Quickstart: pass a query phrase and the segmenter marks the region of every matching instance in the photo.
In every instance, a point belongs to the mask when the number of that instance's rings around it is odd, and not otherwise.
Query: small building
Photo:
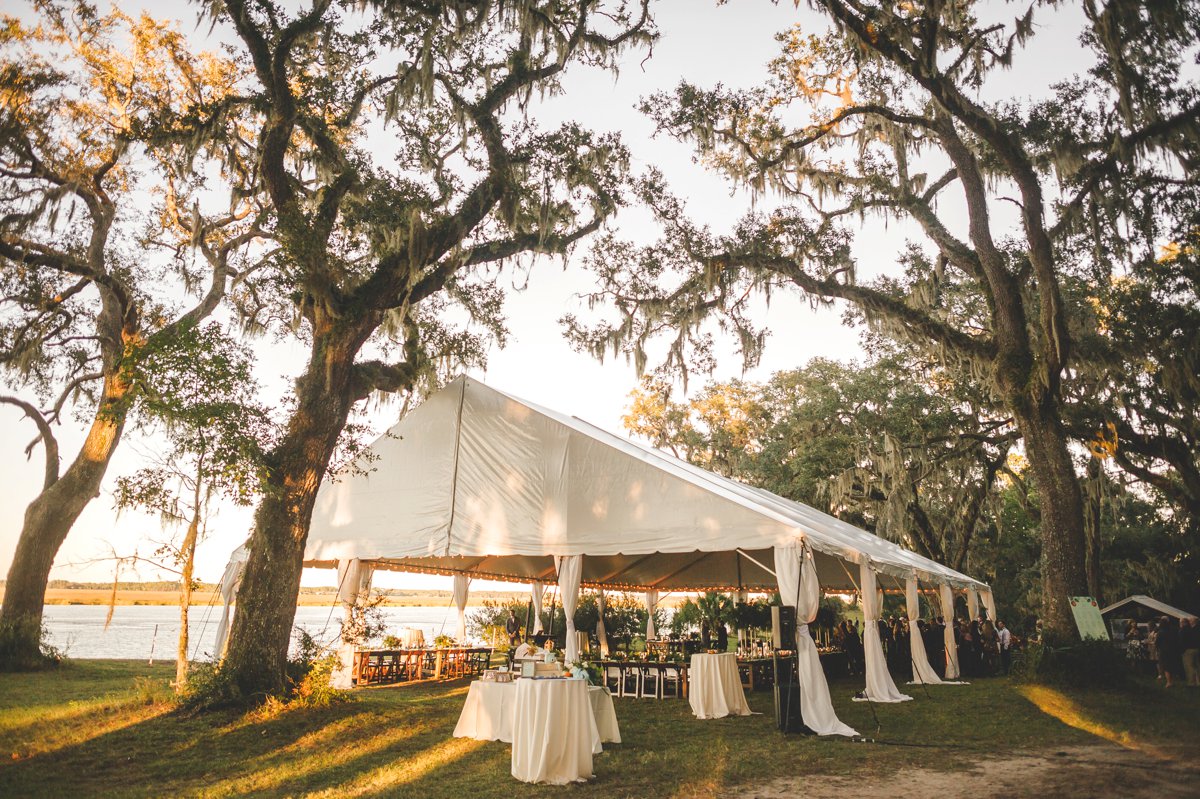
[[[1165,615],[1180,619],[1196,619],[1195,615],[1144,595],[1133,595],[1101,609],[1101,615],[1107,624],[1113,642],[1123,642],[1129,622],[1134,621],[1145,631],[1149,621],[1158,619]]]

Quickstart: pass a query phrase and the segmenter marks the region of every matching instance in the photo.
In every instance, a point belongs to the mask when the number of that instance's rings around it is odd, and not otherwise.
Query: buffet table
[[[689,671],[689,702],[695,717],[703,719],[721,718],[730,715],[751,715],[750,710],[746,701],[739,673],[737,659],[734,653],[696,654],[692,656]]]
[[[513,743],[513,723],[518,681],[510,682],[496,682],[477,680],[471,684],[453,736],[481,740],[494,740]],[[621,743],[621,738],[611,694],[603,687],[587,686],[587,697],[599,737],[594,743],[594,753],[600,753],[602,743]]]
[[[511,771],[513,778],[526,782],[560,784],[587,780],[592,777],[592,757],[600,751],[599,732],[591,709],[586,682],[578,679],[528,678],[515,681],[515,699],[512,716],[513,732]]]

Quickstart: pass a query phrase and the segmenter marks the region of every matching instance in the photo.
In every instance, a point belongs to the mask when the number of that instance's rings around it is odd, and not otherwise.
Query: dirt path
[[[857,777],[788,778],[750,787],[731,795],[731,799],[848,799],[956,799],[963,796],[973,799],[1030,797],[1040,799],[1089,799],[1106,796],[1115,799],[1170,799],[1200,796],[1200,761],[1187,762],[1177,757],[1158,758],[1112,745],[1094,745],[981,759],[971,766],[948,771],[913,768],[902,769],[888,775],[868,774]]]

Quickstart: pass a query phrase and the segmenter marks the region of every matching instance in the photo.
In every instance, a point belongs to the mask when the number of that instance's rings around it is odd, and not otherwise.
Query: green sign
[[[1077,627],[1083,640],[1092,639],[1109,640],[1109,634],[1102,617],[1096,600],[1091,597],[1084,596],[1082,597],[1069,597],[1071,607]]]

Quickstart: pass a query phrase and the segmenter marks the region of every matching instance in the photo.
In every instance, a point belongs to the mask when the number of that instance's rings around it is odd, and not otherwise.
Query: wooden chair
[[[482,648],[474,651],[472,659],[472,672],[475,674],[480,674],[490,668],[492,654],[492,650],[488,648]]]
[[[396,678],[402,681],[420,680],[422,674],[422,667],[425,655],[424,651],[418,650],[405,650],[400,653],[401,660],[400,671]]]
[[[685,691],[684,687],[686,682],[684,671],[680,666],[673,664],[664,664],[660,669],[659,677],[660,681],[660,698],[683,698]]]
[[[624,663],[620,663],[610,667],[617,671],[617,690],[616,695],[619,697],[632,696],[637,697],[640,693],[640,682],[637,668],[634,664]]]
[[[663,699],[663,669],[657,664],[642,664],[637,667],[638,675],[638,697],[643,698]]]

